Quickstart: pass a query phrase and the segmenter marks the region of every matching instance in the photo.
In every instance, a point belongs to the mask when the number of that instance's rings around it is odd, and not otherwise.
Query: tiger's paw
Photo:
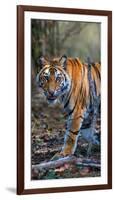
[[[73,153],[69,150],[62,150],[62,151],[55,154],[51,159],[51,161],[57,160],[64,157],[73,155]]]
[[[74,155],[70,152],[67,152],[63,151],[59,153],[61,154],[60,155],[63,157]]]
[[[63,156],[62,157],[70,156],[74,154],[73,147],[74,146],[68,145],[64,148],[63,148],[61,152],[59,153]]]

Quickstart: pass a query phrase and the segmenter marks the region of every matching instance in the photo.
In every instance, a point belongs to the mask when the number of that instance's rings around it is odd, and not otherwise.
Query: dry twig
[[[74,164],[80,166],[86,166],[99,168],[101,167],[99,161],[95,160],[89,159],[76,158],[75,156],[66,156],[68,157],[64,157],[54,161],[45,162],[40,164],[34,165],[32,165],[32,171],[36,171],[36,172],[38,171],[39,173],[39,171],[51,169],[58,168],[64,165],[65,164]]]

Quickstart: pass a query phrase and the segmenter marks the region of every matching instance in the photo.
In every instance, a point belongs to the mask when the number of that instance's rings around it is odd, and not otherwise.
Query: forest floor
[[[32,136],[31,145],[31,161],[32,165],[40,164],[41,163],[50,161],[55,154],[60,151],[62,147],[64,142],[65,124],[65,119],[61,110],[61,106],[57,104],[55,105],[51,105],[49,106],[41,92],[35,90],[32,95],[31,110],[32,110],[31,115],[31,138]],[[97,167],[79,166],[72,164],[66,165],[68,164],[56,169],[51,169],[44,171],[40,173],[36,176],[36,175],[32,173],[32,179],[53,179],[68,178],[89,177],[97,177],[101,175],[101,169]],[[75,154],[77,157],[82,158],[87,158],[87,155],[88,143],[85,139],[80,136],[78,142],[77,150]],[[91,152],[90,159],[100,161],[100,145],[93,145],[92,148]],[[100,121],[99,119],[98,126],[100,126]]]

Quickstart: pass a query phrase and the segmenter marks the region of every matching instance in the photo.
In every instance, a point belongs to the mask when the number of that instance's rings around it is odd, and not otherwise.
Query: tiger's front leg
[[[61,155],[65,156],[69,155],[74,154],[75,151],[77,146],[77,142],[81,126],[83,121],[84,114],[83,110],[81,113],[75,113],[69,120],[68,118],[67,124],[67,128],[64,140],[64,145],[61,152]]]

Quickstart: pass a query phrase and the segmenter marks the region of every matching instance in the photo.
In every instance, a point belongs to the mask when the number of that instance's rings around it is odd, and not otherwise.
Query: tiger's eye
[[[47,81],[49,78],[49,76],[45,75],[47,76],[44,76]]]
[[[48,80],[48,76],[42,76],[40,79],[41,82],[43,83],[47,81]]]

